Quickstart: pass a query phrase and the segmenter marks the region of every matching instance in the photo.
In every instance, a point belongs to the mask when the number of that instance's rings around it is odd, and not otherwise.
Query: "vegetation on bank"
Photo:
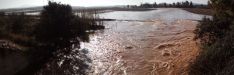
[[[23,13],[15,13],[9,14],[3,13],[5,12],[0,13],[0,39],[9,40],[20,46],[25,47],[23,51],[27,54],[29,60],[29,64],[26,68],[22,70],[17,73],[19,75],[30,75],[38,73],[47,74],[54,74],[53,70],[58,69],[56,73],[65,74],[84,74],[87,66],[84,62],[85,56],[79,55],[81,59],[75,59],[63,58],[65,57],[72,56],[71,53],[73,49],[72,45],[76,45],[79,46],[79,41],[88,41],[89,39],[88,35],[90,30],[91,31],[105,28],[102,22],[97,20],[98,18],[97,14],[93,13],[79,13],[82,15],[75,15],[72,11],[72,7],[69,5],[62,4],[54,2],[49,2],[47,6],[45,6],[39,17],[28,16]],[[57,63],[62,60],[66,63],[60,65],[59,67]],[[45,67],[51,62],[55,62],[49,65],[53,67]],[[74,66],[78,67],[78,69],[74,71]],[[82,54],[78,52],[80,51],[76,51],[76,54]],[[66,67],[60,70],[62,67]],[[43,70],[43,68],[46,69],[47,70]]]
[[[171,3],[160,3],[158,4],[155,2],[151,4],[152,3],[143,3],[140,5],[139,6],[135,5],[127,5],[127,8],[208,8],[209,4],[211,3],[208,3],[208,5],[200,4],[195,4],[191,1],[184,1],[182,2],[178,2],[174,3],[176,2],[169,4]]]
[[[182,8],[182,9],[192,13],[200,14],[213,16],[211,15],[213,15],[213,10],[212,9],[202,8]]]
[[[36,22],[35,19],[31,18],[32,17],[27,16],[23,13],[11,13],[7,15],[6,16],[4,12],[2,12],[2,14],[0,16],[0,39],[3,40],[7,40],[12,41],[21,45],[22,46],[30,45],[28,41],[32,41],[32,36],[33,34],[32,32],[34,29],[33,25],[34,26]]]
[[[233,75],[234,71],[234,61],[233,63],[234,57],[234,30],[234,10],[233,5],[234,7],[234,1],[232,0],[210,0],[211,6],[211,7],[214,11],[213,19],[210,19],[204,18],[202,22],[197,27],[196,32],[195,30],[196,35],[196,39],[200,39],[202,46],[201,48],[202,50],[200,54],[196,59],[191,65],[189,73],[191,75]]]

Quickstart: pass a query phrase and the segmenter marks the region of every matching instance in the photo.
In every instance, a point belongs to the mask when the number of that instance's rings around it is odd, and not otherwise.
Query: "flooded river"
[[[88,50],[88,57],[90,57],[92,61],[91,66],[92,68],[88,75],[174,75],[179,74],[177,75],[185,74],[186,68],[188,64],[196,55],[198,51],[196,43],[193,39],[194,36],[193,31],[198,23],[196,20],[200,20],[205,16],[203,15],[194,14],[181,9],[173,8],[160,8],[160,9],[149,11],[116,11],[104,13],[100,14],[100,17],[107,19],[112,19],[123,20],[121,21],[110,21],[104,22],[107,29],[96,32],[97,33],[90,36],[90,43],[81,43],[82,49]]]

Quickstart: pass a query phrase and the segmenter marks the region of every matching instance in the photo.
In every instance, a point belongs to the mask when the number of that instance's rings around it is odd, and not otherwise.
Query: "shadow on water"
[[[89,63],[91,63],[92,62],[90,58],[86,55],[88,52],[88,50],[84,49],[80,49],[80,41],[87,42],[89,42],[89,35],[91,35],[95,33],[94,31],[90,31],[85,35],[81,36],[78,38],[76,38],[71,41],[67,41],[57,42],[60,43],[59,47],[47,46],[40,46],[31,48],[30,52],[24,53],[27,57],[22,57],[25,58],[27,60],[28,64],[24,66],[24,68],[17,72],[16,75],[86,75],[88,71],[90,68]],[[5,54],[8,55],[10,54]]]
[[[48,75],[46,74],[53,75],[61,75],[59,74],[66,75],[77,75],[75,74],[85,75],[86,70],[90,69],[89,68],[88,63],[92,62],[91,61],[86,55],[86,52],[83,50],[79,50],[78,48],[74,48],[76,49],[73,49],[69,52],[67,53],[59,52],[58,55],[47,63],[46,64],[45,68],[41,69],[37,74],[39,75],[43,74],[41,75]]]
[[[87,71],[88,69],[89,71],[89,63],[93,62],[85,55],[89,52],[88,51],[84,49],[80,49],[79,42],[73,42],[68,44],[64,44],[67,46],[61,46],[59,49],[55,50],[56,48],[45,46],[35,47],[30,50],[30,52],[25,53],[21,53],[25,55],[25,57],[24,57],[17,52],[18,53],[12,54],[10,53],[4,54],[1,56],[1,60],[7,61],[7,60],[14,60],[18,62],[12,64],[17,64],[14,66],[21,67],[16,65],[20,64],[22,65],[22,68],[15,70],[17,71],[16,75],[85,75]],[[79,40],[82,40],[87,42],[89,41],[89,37],[87,36],[83,36],[83,38]],[[9,67],[10,64],[5,62],[6,67]],[[20,62],[20,58],[24,60],[24,62]],[[6,73],[10,73],[12,72],[6,71]],[[4,64],[3,67],[1,66],[2,69],[4,69]],[[11,74],[4,74],[7,75],[13,75]],[[14,56],[18,58],[13,58]],[[8,59],[6,60],[4,60],[4,59]],[[5,71],[3,70],[1,70],[1,71]],[[55,52],[50,52],[53,51]],[[18,54],[19,56],[16,55]],[[0,72],[3,73],[5,72]]]
[[[90,68],[89,63],[91,63],[92,62],[90,58],[86,55],[88,52],[88,51],[84,49],[80,49],[80,43],[78,42],[73,42],[68,48],[64,48],[59,50],[54,53],[55,55],[54,57],[49,60],[48,61],[44,67],[45,68],[40,69],[36,74],[37,75],[86,75],[87,70],[91,69]],[[80,41],[81,40],[85,42],[89,42],[89,35],[84,36],[80,37]]]

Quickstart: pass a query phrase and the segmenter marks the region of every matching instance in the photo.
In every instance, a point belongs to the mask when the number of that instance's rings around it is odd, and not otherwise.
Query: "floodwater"
[[[64,59],[71,59],[70,63],[64,65],[73,69],[74,70],[81,68],[79,64],[81,60],[92,60],[92,62],[87,62],[91,67],[87,75],[186,75],[186,69],[188,65],[194,58],[198,52],[198,47],[193,39],[194,36],[193,31],[198,23],[197,20],[201,20],[205,15],[194,14],[180,9],[174,8],[158,8],[157,10],[145,11],[115,11],[103,13],[98,14],[100,17],[106,19],[116,19],[116,21],[105,21],[104,24],[106,27],[106,29],[97,31],[95,34],[90,34],[90,42],[82,42],[81,47],[82,51],[85,50],[84,53],[78,54],[80,53],[78,48],[75,48],[72,53],[65,56],[61,56],[61,65],[64,61]],[[22,54],[16,54],[19,52],[1,52],[10,55],[2,56],[0,58],[0,67],[5,70],[0,70],[0,73],[7,75],[11,75],[27,66],[28,62],[26,55]],[[62,71],[57,69],[52,69],[51,72],[55,72],[57,75],[57,71]],[[36,15],[40,13],[30,13],[27,15]],[[51,62],[52,66],[57,63],[55,58],[55,62]],[[78,59],[81,58],[86,58],[86,56],[91,59]],[[72,55],[74,57],[68,57]]]
[[[111,12],[100,14],[100,17],[105,19],[109,19],[126,20],[138,20],[142,21],[153,20],[161,20],[165,21],[165,23],[175,22],[173,21],[182,19],[185,20],[185,19],[188,20],[200,20],[206,15],[201,15],[192,13],[176,8],[158,8],[158,9],[150,11],[119,11]],[[209,17],[211,16],[206,16]]]
[[[89,52],[87,55],[92,61],[91,66],[92,68],[88,75],[175,75],[178,73],[183,74],[175,71],[179,71],[183,72],[185,67],[179,65],[184,65],[192,61],[192,55],[196,56],[197,48],[195,41],[192,40],[194,36],[193,31],[198,23],[196,20],[200,20],[205,16],[191,13],[180,9],[174,8],[158,8],[160,9],[149,11],[116,11],[99,14],[101,18],[110,19],[117,19],[117,21],[110,21],[104,22],[106,28],[105,30],[97,31],[97,33],[90,36],[90,43],[81,43],[81,48],[86,50]],[[179,64],[184,62],[185,64]]]

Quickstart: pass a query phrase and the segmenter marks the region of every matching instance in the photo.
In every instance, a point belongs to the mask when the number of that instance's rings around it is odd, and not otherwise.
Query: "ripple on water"
[[[190,26],[185,27],[185,24],[195,24],[195,22],[189,21],[184,21],[185,19],[194,20],[200,20],[205,16],[191,13],[180,9],[174,8],[160,8],[152,11],[141,11],[137,12],[127,11],[117,11],[99,14],[103,18],[109,19],[130,20],[143,20],[145,21],[109,21],[104,23],[107,29],[100,33],[98,32],[95,34],[90,36],[91,40],[89,43],[81,43],[81,48],[88,49],[89,53],[87,54],[93,61],[91,65],[92,67],[92,71],[90,75],[125,75],[129,74],[132,75],[139,74],[137,75],[144,74],[150,74],[153,65],[153,71],[155,67],[150,61],[160,61],[162,67],[168,66],[168,63],[158,59],[156,60],[154,59],[160,57],[162,51],[158,51],[154,50],[155,46],[159,45],[161,41],[162,42],[169,41],[182,38],[181,36],[175,36],[187,30],[191,30]],[[152,20],[147,22],[145,20]]]

